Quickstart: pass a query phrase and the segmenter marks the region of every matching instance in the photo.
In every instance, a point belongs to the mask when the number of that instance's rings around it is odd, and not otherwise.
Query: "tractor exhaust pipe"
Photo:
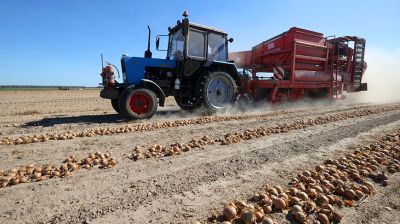
[[[150,44],[151,30],[149,26],[150,25],[147,25],[148,31],[148,47],[144,54],[144,57],[147,58],[152,58],[152,53],[150,49]]]

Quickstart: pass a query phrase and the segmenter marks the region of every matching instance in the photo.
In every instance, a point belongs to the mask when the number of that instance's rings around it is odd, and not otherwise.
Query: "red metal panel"
[[[290,81],[292,81],[293,83],[294,77],[295,66],[296,60],[296,43],[297,42],[293,41],[294,45],[293,44],[292,60],[290,66],[291,66],[290,69]]]
[[[251,67],[252,63],[252,51],[242,51],[240,52],[233,52],[229,53],[229,60],[233,60],[235,63],[237,67],[242,68]]]
[[[277,85],[280,88],[302,88],[309,89],[326,88],[331,87],[332,82],[305,82],[303,81],[291,82],[287,80],[250,80],[249,83],[251,87],[250,89],[264,88],[268,88],[266,89],[272,88]]]
[[[323,81],[323,82],[327,81],[331,81],[330,78],[331,77],[325,76],[325,71],[316,71],[300,70],[296,70],[294,76],[294,80],[297,81],[301,81],[318,82]]]
[[[253,95],[255,90],[261,88],[270,89],[269,94],[269,98],[273,101],[281,96],[286,94],[290,98],[301,98],[307,92],[317,89],[322,89],[330,96],[341,94],[344,88],[348,91],[351,90],[352,74],[353,62],[353,49],[348,48],[347,53],[343,58],[343,53],[339,56],[339,50],[338,43],[349,40],[356,41],[358,37],[349,37],[337,38],[326,41],[322,33],[315,32],[294,27],[287,31],[263,42],[253,47],[251,51],[237,52],[231,53],[229,58],[233,60],[238,67],[251,69],[254,79],[249,81],[247,84]],[[276,80],[258,80],[256,77],[258,72],[271,72]]]

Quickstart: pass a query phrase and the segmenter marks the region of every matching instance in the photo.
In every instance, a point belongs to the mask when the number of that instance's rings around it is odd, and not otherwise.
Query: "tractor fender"
[[[209,61],[208,61],[202,66],[205,67],[222,69],[226,72],[234,79],[238,86],[240,85],[240,77],[235,64],[230,62]]]
[[[117,88],[107,87],[105,87],[105,88],[101,90],[100,95],[101,98],[110,99],[118,99],[121,92],[121,90]]]
[[[141,79],[141,83],[137,86],[136,87],[136,88],[140,88],[141,87],[146,88],[151,90],[156,94],[159,99],[159,105],[163,107],[165,102],[165,94],[159,85],[153,81],[148,79]]]

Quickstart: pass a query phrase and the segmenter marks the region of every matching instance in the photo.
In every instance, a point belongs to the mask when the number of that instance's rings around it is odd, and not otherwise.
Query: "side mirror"
[[[164,45],[163,41],[164,43],[165,39],[162,38],[166,38],[170,35],[157,35],[156,38],[156,50],[159,51],[169,51],[166,49],[160,49],[160,41],[162,42],[161,45],[165,46]],[[167,39],[166,39],[167,42],[169,40]]]
[[[228,42],[232,43],[234,40],[233,38],[230,38],[229,37]]]
[[[159,47],[160,39],[157,35],[156,42],[156,49],[159,50]]]

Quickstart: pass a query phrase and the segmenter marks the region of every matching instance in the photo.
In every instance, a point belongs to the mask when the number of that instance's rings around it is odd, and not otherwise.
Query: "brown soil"
[[[329,105],[310,104],[306,105],[292,105],[288,108],[276,107],[266,110],[245,112],[249,116],[242,119],[236,119],[240,112],[214,115],[218,117],[231,116],[231,119],[199,124],[194,123],[180,126],[128,132],[102,136],[84,137],[16,145],[0,145],[0,170],[8,170],[32,163],[37,164],[61,163],[69,155],[84,157],[89,153],[111,151],[120,163],[109,169],[80,169],[67,178],[56,178],[0,188],[0,223],[192,223],[196,220],[206,221],[212,210],[222,208],[223,204],[238,198],[246,200],[255,192],[267,184],[273,185],[277,184],[284,185],[299,172],[311,168],[329,158],[336,158],[351,151],[350,146],[367,144],[400,127],[400,104],[375,105],[348,103],[344,101]],[[74,91],[0,92],[0,139],[45,134],[72,132],[111,127],[122,128],[131,125],[181,121],[202,118],[197,114],[189,114],[180,110],[172,99],[168,99],[167,106],[163,108],[150,120],[128,122],[115,114],[109,101],[100,98],[98,91]],[[176,156],[134,160],[130,158],[136,145],[145,149],[155,143],[167,146],[176,142],[186,143],[193,139],[198,139],[206,135],[212,139],[222,138],[228,133],[263,127],[269,127],[341,113],[384,108],[393,109],[363,116],[354,117],[275,134],[227,145],[217,143],[194,149]],[[400,173],[389,174],[389,186],[376,186],[377,192],[359,207],[343,208],[343,223],[399,223],[400,211]],[[290,222],[283,213],[273,216],[278,223]]]

